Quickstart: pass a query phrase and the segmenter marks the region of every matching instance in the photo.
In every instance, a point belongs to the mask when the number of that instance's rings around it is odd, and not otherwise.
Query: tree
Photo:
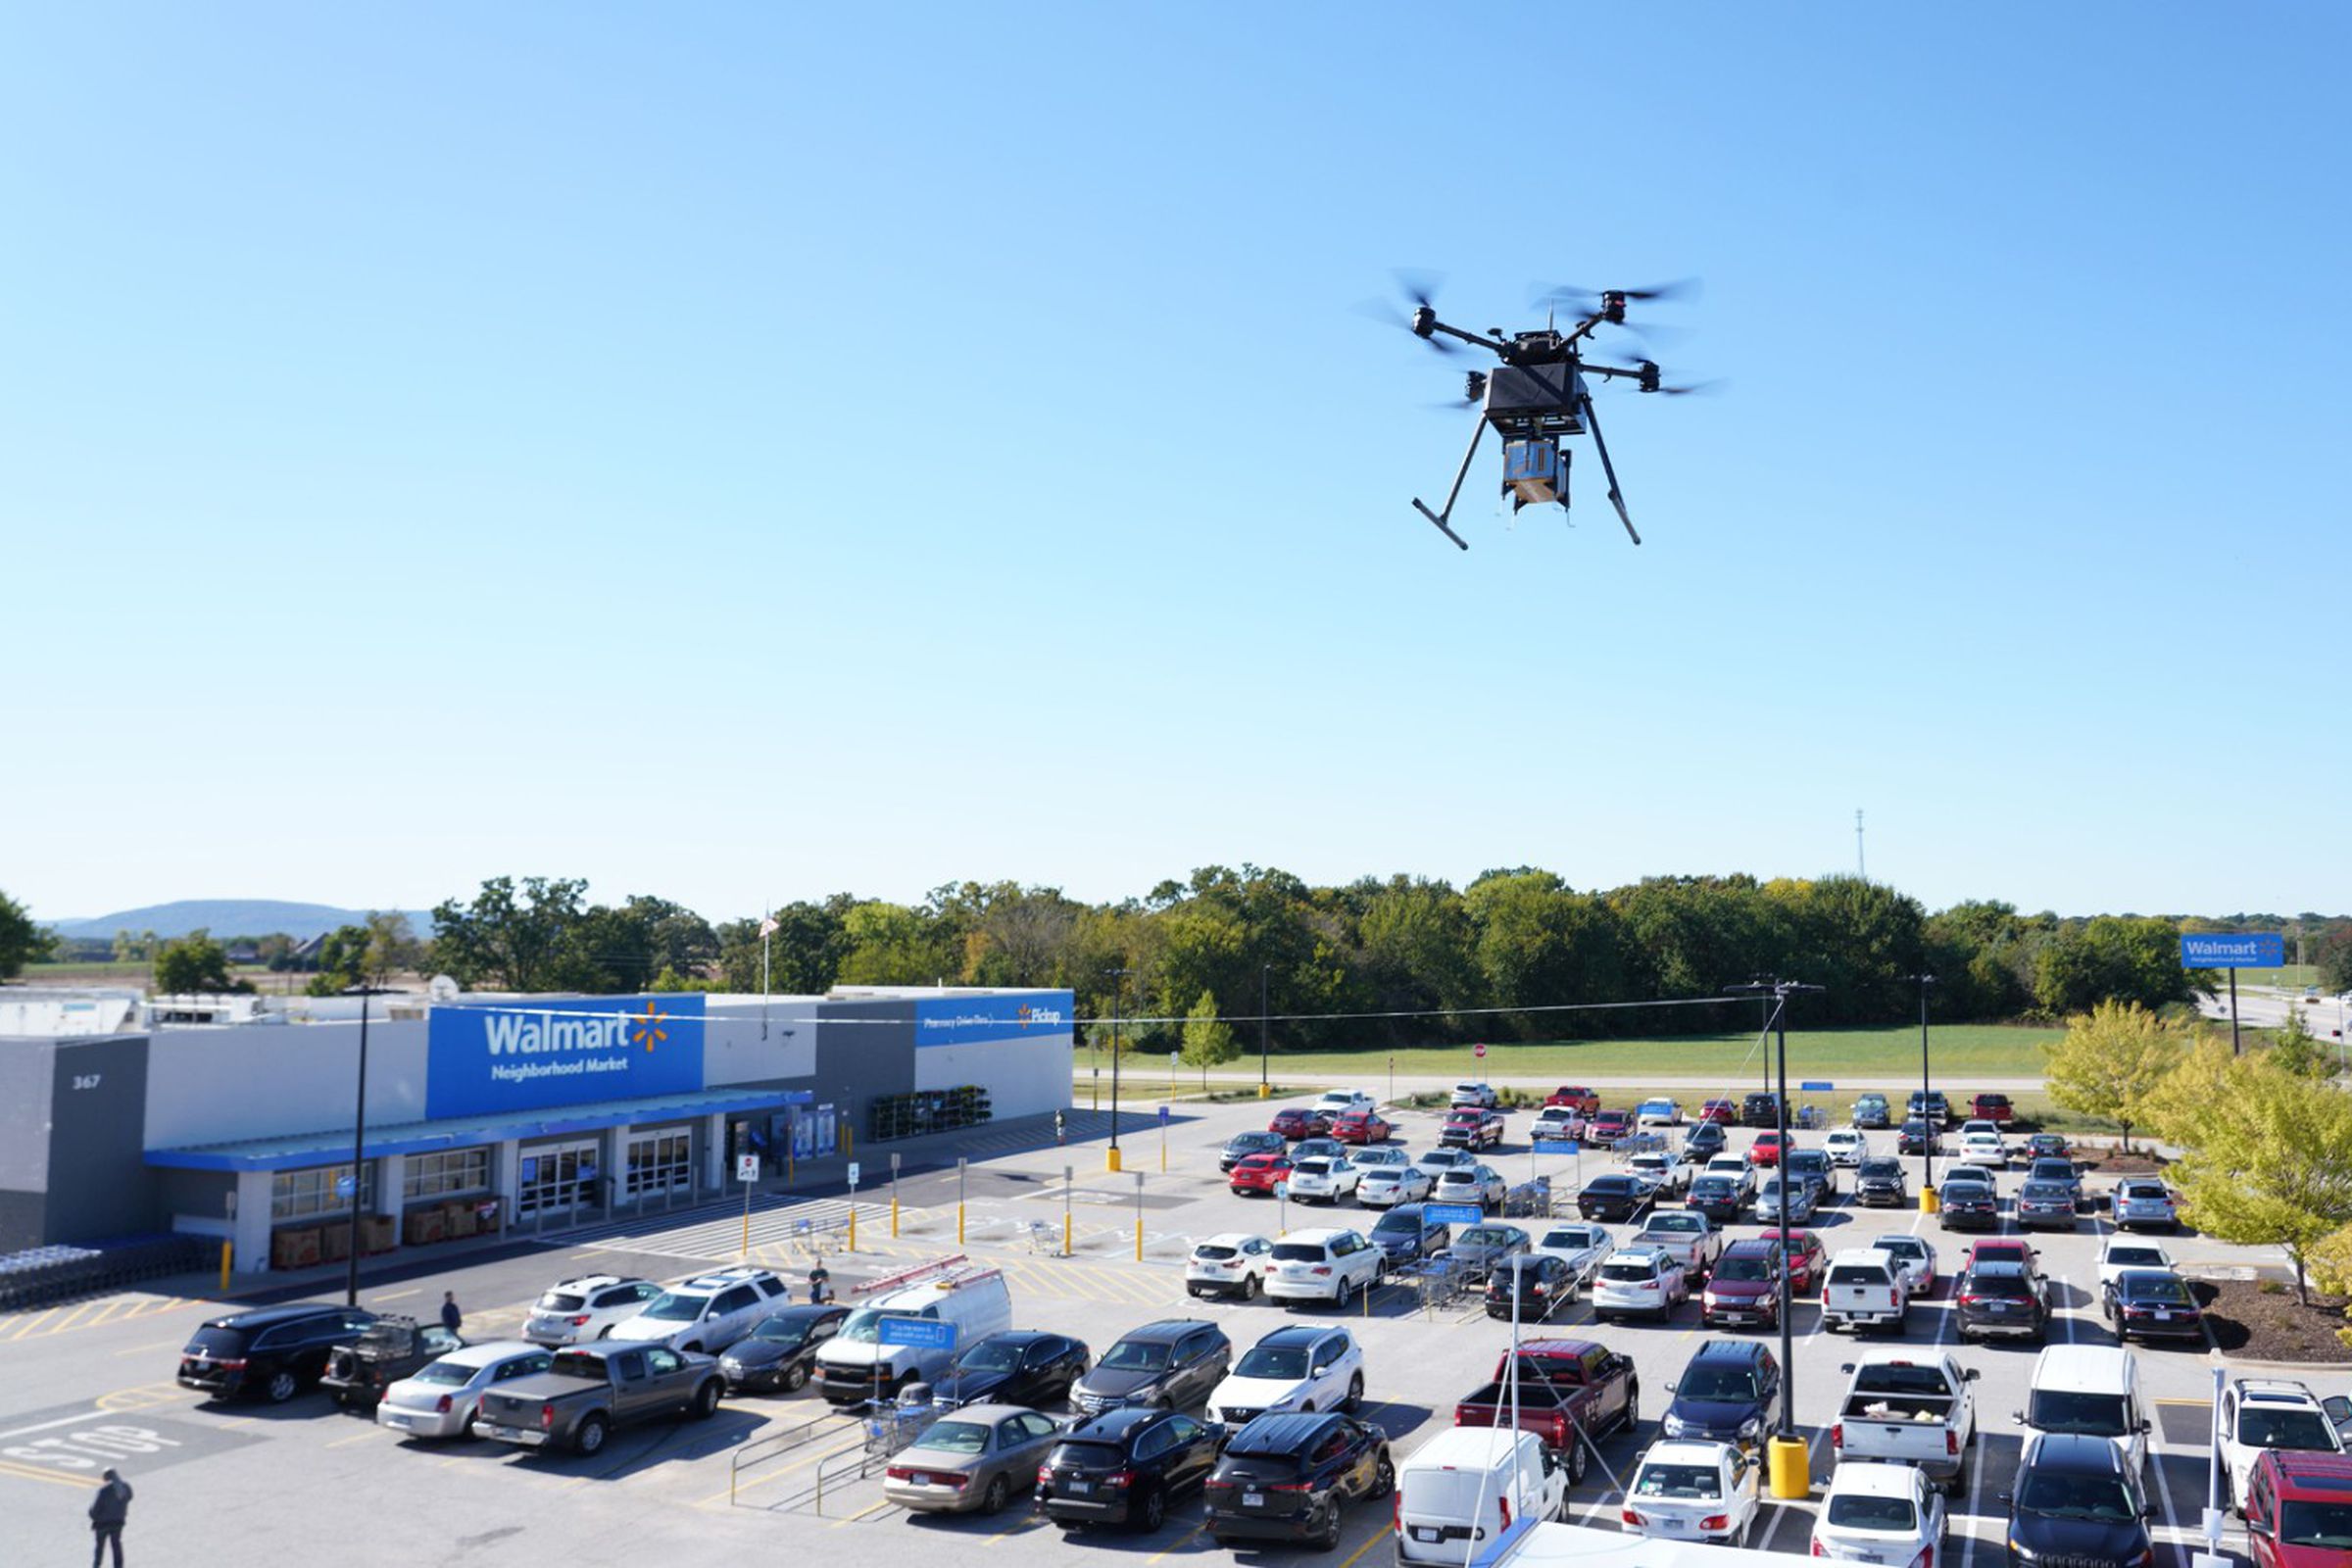
[[[961,978],[960,958],[934,922],[919,910],[880,901],[871,901],[853,906],[844,919],[844,933],[849,950],[842,963],[838,982],[855,985],[928,985],[951,976]]]
[[[2326,992],[2338,995],[2352,993],[2352,921],[2331,926],[2323,938],[2318,956],[2319,982]]]
[[[152,929],[133,934],[126,929],[119,929],[113,940],[112,955],[115,962],[132,962],[149,961],[154,957],[158,947],[158,938]]]
[[[2180,963],[2179,926],[2172,920],[2130,916],[2098,916],[2079,926],[2065,926],[2037,954],[2034,986],[2035,1004],[2051,1016],[2065,1016],[2109,1000],[2132,1002],[2148,1008],[2192,1000],[2195,972],[2182,970]]]
[[[0,981],[18,975],[26,963],[44,960],[54,952],[57,940],[54,933],[34,922],[25,907],[0,892]]]
[[[305,986],[305,994],[314,997],[327,997],[339,995],[366,982],[370,933],[366,925],[346,924],[326,934],[320,944],[317,969]]]
[[[1231,1025],[1223,1021],[1213,993],[1203,990],[1190,1011],[1183,1027],[1182,1060],[1200,1069],[1204,1089],[1207,1082],[1207,1069],[1236,1059],[1240,1053]]]
[[[784,995],[822,995],[834,985],[850,947],[845,930],[846,913],[859,903],[851,893],[836,893],[821,903],[796,902],[776,908],[772,916],[778,928],[764,943],[766,988]],[[728,990],[746,993],[761,992],[763,948],[759,919],[747,918],[723,923],[715,933],[719,946],[719,964]]]
[[[218,994],[251,989],[233,981],[229,973],[225,950],[201,928],[180,939],[165,943],[155,959],[152,990],[158,995]]]
[[[2269,1061],[2287,1072],[2305,1080],[2323,1080],[2332,1075],[2333,1067],[2325,1045],[2307,1028],[2301,1007],[2288,1005],[2284,1026],[2278,1031],[2268,1053]]]
[[[519,898],[514,880],[504,876],[485,880],[470,905],[448,899],[433,911],[436,931],[430,950],[433,966],[471,988],[487,982],[517,993],[552,989],[564,937],[583,918],[582,899],[587,883],[573,879],[523,878]]]
[[[2046,1085],[2053,1099],[2066,1109],[2119,1124],[2128,1151],[2132,1127],[2148,1125],[2148,1102],[2181,1060],[2185,1051],[2180,1037],[2156,1015],[2134,1003],[2101,1002],[2089,1012],[2070,1018],[2066,1038],[2044,1049]]]

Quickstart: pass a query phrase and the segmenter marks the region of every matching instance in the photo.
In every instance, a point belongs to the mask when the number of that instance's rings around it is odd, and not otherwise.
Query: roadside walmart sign
[[[436,1119],[701,1091],[704,1087],[704,997],[696,992],[656,996],[550,999],[531,1004],[471,1003],[436,1005],[429,1014],[426,1116]]]
[[[1014,996],[925,999],[915,1003],[914,1043],[917,1049],[1026,1039],[1058,1038],[1066,1041],[1071,1034],[1075,1000],[1070,991],[1043,991]]]

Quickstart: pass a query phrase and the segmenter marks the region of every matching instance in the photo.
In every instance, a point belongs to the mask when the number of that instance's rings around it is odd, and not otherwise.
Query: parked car
[[[1739,1102],[1724,1098],[1710,1098],[1703,1102],[1696,1116],[1697,1121],[1704,1124],[1738,1124],[1741,1119]]]
[[[1680,1263],[1669,1253],[1658,1248],[1628,1248],[1620,1250],[1603,1262],[1592,1284],[1592,1296],[1594,1317],[1597,1321],[1621,1320],[1630,1314],[1642,1313],[1662,1322],[1690,1297],[1690,1279]]]
[[[1823,1288],[1822,1325],[1825,1331],[1846,1328],[1858,1331],[1865,1326],[1885,1326],[1900,1332],[1905,1325],[1910,1296],[1907,1277],[1895,1258],[1876,1248],[1844,1250],[1832,1257]]]
[[[1431,1170],[1408,1160],[1374,1165],[1362,1170],[1356,1193],[1358,1204],[1369,1207],[1386,1207],[1422,1201],[1431,1196],[1435,1187],[1435,1176]]]
[[[1817,1295],[1827,1268],[1828,1254],[1818,1235],[1806,1228],[1765,1228],[1759,1237],[1781,1243],[1790,1270],[1792,1288],[1799,1297]]]
[[[434,1440],[472,1436],[484,1393],[515,1378],[534,1375],[547,1369],[552,1353],[548,1348],[522,1341],[498,1341],[460,1347],[420,1366],[410,1377],[391,1383],[374,1408],[375,1424],[410,1438]]]
[[[1935,1123],[1915,1117],[1905,1120],[1898,1130],[1896,1142],[1898,1154],[1912,1155],[1943,1152],[1942,1141]]]
[[[1005,1404],[1037,1409],[1066,1402],[1091,1363],[1091,1351],[1084,1342],[1056,1332],[1034,1330],[1005,1330],[985,1336],[962,1349],[949,1372],[933,1388],[934,1404],[958,1408],[986,1404]]]
[[[1221,1172],[1230,1172],[1245,1158],[1254,1154],[1279,1154],[1287,1149],[1289,1141],[1280,1132],[1268,1130],[1252,1130],[1237,1134],[1228,1140],[1220,1152],[1219,1168]]]
[[[1566,1105],[1546,1105],[1536,1115],[1530,1129],[1530,1142],[1582,1142],[1586,1129],[1586,1121],[1581,1111]]]
[[[913,1442],[891,1458],[885,1470],[882,1492],[885,1499],[910,1512],[976,1512],[990,1516],[999,1513],[1017,1495],[1034,1489],[1038,1469],[1062,1438],[1061,1423],[1014,1401],[992,1401],[967,1404],[934,1420]]]
[[[2036,1182],[2065,1186],[2078,1202],[2082,1198],[2081,1172],[2070,1158],[2050,1156],[2037,1156],[2031,1161],[2026,1171],[2025,1180],[2030,1183]]]
[[[1858,1129],[1885,1129],[1890,1125],[1891,1115],[1889,1104],[1886,1095],[1874,1092],[1861,1095],[1854,1102],[1850,1115],[1851,1126]]]
[[[1754,1202],[1754,1212],[1758,1221],[1776,1224],[1804,1224],[1810,1222],[1817,1206],[1816,1189],[1810,1184],[1787,1175],[1777,1174],[1761,1185]]]
[[[712,1271],[667,1289],[645,1305],[644,1310],[614,1326],[609,1338],[615,1343],[654,1343],[688,1351],[714,1355],[739,1340],[767,1315],[789,1302],[789,1291],[782,1277],[766,1268],[741,1267]]]
[[[1277,1111],[1271,1119],[1269,1130],[1290,1141],[1330,1135],[1331,1119],[1311,1106],[1293,1106]]]
[[[1886,1156],[1874,1156],[1863,1161],[1856,1171],[1855,1200],[1863,1206],[1906,1206],[1909,1201],[1906,1171],[1899,1159]]]
[[[2337,1396],[2323,1402],[2305,1383],[2286,1379],[2235,1377],[2226,1386],[2216,1413],[2229,1504],[2242,1512],[2256,1461],[2262,1451],[2280,1449],[2341,1454],[2347,1426],[2352,1426],[2352,1403]]]
[[[2027,1237],[1987,1238],[1971,1244],[1962,1265],[1964,1269],[1976,1267],[1984,1263],[2001,1261],[2017,1263],[2035,1274],[2041,1273],[2038,1248]]]
[[[2035,1133],[2027,1138],[2023,1153],[2027,1159],[2049,1158],[2071,1158],[2071,1146],[2063,1136],[2055,1133]]]
[[[1584,1445],[1554,1451],[1532,1433],[1496,1431],[1468,1425],[1440,1430],[1399,1462],[1391,1539],[1396,1568],[1457,1568],[1474,1554],[1476,1540],[1498,1542],[1511,1525],[1553,1520],[1564,1515],[1571,1463]]]
[[[1964,1129],[1959,1142],[1959,1153],[1962,1158],[1974,1162],[1982,1162],[1994,1169],[2005,1168],[2007,1161],[2006,1142],[1999,1132],[1990,1130],[1971,1131]]]
[[[1903,1233],[1886,1233],[1873,1240],[1872,1247],[1893,1257],[1904,1276],[1907,1288],[1913,1299],[1924,1299],[1932,1296],[1938,1269],[1938,1253],[1934,1244],[1916,1236]]]
[[[1336,1205],[1356,1191],[1359,1175],[1354,1165],[1344,1157],[1295,1159],[1289,1182],[1289,1198],[1303,1203],[1321,1202]]]
[[[1223,1431],[1174,1409],[1121,1408],[1091,1418],[1061,1434],[1036,1471],[1035,1499],[1039,1511],[1063,1530],[1098,1524],[1118,1524],[1149,1533],[1161,1527],[1171,1500],[1204,1484],[1215,1465]]]
[[[1967,1268],[1957,1279],[1953,1295],[1957,1336],[1964,1342],[2002,1337],[2024,1338],[2037,1344],[2046,1342],[2052,1311],[2048,1282],[2017,1261],[1985,1261]]]
[[[1598,1094],[1587,1086],[1563,1085],[1553,1091],[1544,1101],[1545,1106],[1564,1106],[1572,1108],[1589,1117],[1598,1112],[1601,1107]]]
[[[2144,1341],[2159,1338],[2188,1339],[2203,1344],[2207,1336],[2201,1309],[2185,1281],[2168,1269],[2127,1269],[2103,1285],[2100,1310],[2121,1344],[2137,1337]]]
[[[2257,1457],[2246,1492],[2244,1508],[2254,1568],[2309,1568],[2313,1565],[2341,1565],[2352,1538],[2352,1458],[2341,1455],[2270,1448]]]
[[[662,1287],[647,1279],[593,1274],[561,1281],[547,1290],[535,1302],[525,1320],[521,1337],[544,1347],[592,1342],[607,1337],[615,1325],[638,1314],[650,1300],[662,1294]]]
[[[2000,1208],[1996,1190],[1988,1181],[1946,1180],[1939,1193],[1939,1227],[1944,1230],[1997,1230],[2000,1224]]]
[[[1433,1196],[1435,1201],[1453,1203],[1475,1203],[1487,1208],[1501,1207],[1507,1193],[1507,1187],[1501,1175],[1491,1167],[1481,1164],[1451,1167],[1440,1174]]]
[[[1335,1121],[1331,1135],[1341,1143],[1355,1146],[1384,1144],[1392,1138],[1396,1129],[1374,1110],[1358,1109],[1345,1113]]]
[[[2019,1190],[2015,1201],[2015,1218],[2020,1229],[2056,1228],[2072,1231],[2078,1228],[2078,1210],[2073,1189],[2060,1183],[2028,1180]]]
[[[2113,1220],[2119,1230],[2153,1229],[2168,1232],[2178,1229],[2178,1205],[2173,1194],[2160,1179],[2149,1177],[2124,1177],[2115,1184],[2112,1196]]]
[[[1454,1085],[1449,1096],[1449,1104],[1454,1107],[1468,1106],[1485,1109],[1499,1109],[1500,1098],[1492,1084],[1481,1082],[1464,1082]]]
[[[1418,1262],[1448,1250],[1453,1235],[1450,1225],[1430,1218],[1424,1204],[1412,1203],[1392,1207],[1374,1224],[1369,1238],[1382,1252],[1389,1267]]]
[[[1704,1214],[1688,1209],[1653,1209],[1639,1233],[1625,1245],[1633,1249],[1659,1247],[1674,1255],[1693,1283],[1701,1279],[1713,1266],[1724,1248],[1722,1236]]]
[[[1585,1474],[1587,1441],[1613,1431],[1632,1432],[1638,1421],[1640,1391],[1638,1374],[1630,1358],[1594,1342],[1570,1339],[1523,1340],[1516,1354],[1506,1348],[1498,1357],[1491,1378],[1456,1404],[1454,1420],[1456,1427],[1508,1427],[1516,1416],[1517,1430],[1532,1435],[1563,1458],[1571,1485]]]
[[[1282,1414],[1259,1417],[1229,1439],[1205,1485],[1206,1528],[1217,1546],[1263,1540],[1298,1542],[1327,1552],[1337,1551],[1344,1528],[1343,1513],[1351,1501],[1387,1498],[1396,1492],[1396,1472],[1385,1434],[1368,1423],[1329,1414]]]
[[[1642,1102],[1636,1110],[1636,1125],[1644,1128],[1653,1126],[1680,1127],[1684,1121],[1680,1103],[1670,1098],[1655,1098]]]
[[[1836,1167],[1825,1152],[1819,1150],[1791,1149],[1784,1158],[1782,1168],[1788,1176],[1813,1186],[1817,1204],[1825,1204],[1835,1200],[1839,1191]]]
[[[459,1335],[437,1323],[421,1324],[412,1317],[386,1314],[369,1325],[355,1342],[331,1348],[320,1382],[341,1407],[363,1406],[371,1408],[393,1383],[400,1381],[465,1343]]]
[[[1510,1320],[1515,1314],[1521,1322],[1546,1323],[1555,1312],[1573,1302],[1578,1282],[1565,1261],[1550,1254],[1524,1252],[1497,1260],[1489,1270],[1484,1308],[1490,1319]]]
[[[1781,1392],[1782,1376],[1779,1360],[1766,1342],[1707,1341],[1694,1352],[1677,1382],[1668,1386],[1673,1398],[1661,1418],[1661,1432],[1668,1438],[1703,1438],[1760,1448],[1765,1426]]]
[[[1589,1119],[1584,1140],[1594,1147],[1610,1148],[1620,1141],[1632,1135],[1636,1129],[1632,1112],[1620,1109],[1603,1109]]]
[[[1455,1235],[1448,1250],[1452,1261],[1473,1282],[1484,1281],[1492,1271],[1509,1258],[1530,1251],[1532,1244],[1528,1231],[1516,1224],[1484,1223],[1464,1228]]]
[[[1168,1319],[1145,1325],[1121,1337],[1072,1388],[1071,1404],[1087,1418],[1131,1405],[1171,1409],[1189,1408],[1202,1403],[1226,1375],[1231,1359],[1231,1342],[1215,1324],[1199,1320]]]
[[[1752,1200],[1756,1185],[1755,1167],[1750,1164],[1744,1155],[1733,1153],[1722,1153],[1710,1158],[1701,1175],[1722,1176],[1731,1179],[1739,1189],[1742,1205]]]
[[[1678,1200],[1686,1195],[1691,1176],[1691,1169],[1676,1154],[1661,1151],[1650,1151],[1633,1154],[1626,1161],[1626,1172],[1650,1182],[1660,1200]]]
[[[1780,1101],[1777,1094],[1770,1092],[1753,1092],[1745,1095],[1741,1102],[1740,1121],[1749,1127],[1778,1128],[1781,1120]]]
[[[891,1397],[915,1382],[937,1385],[952,1369],[956,1355],[947,1345],[884,1344],[881,1330],[893,1318],[919,1317],[949,1325],[956,1345],[966,1345],[1012,1327],[1010,1293],[1004,1271],[937,1266],[903,1272],[894,1286],[868,1289],[834,1334],[818,1348],[813,1381],[822,1398],[839,1405]]]
[[[1474,1151],[1497,1147],[1502,1139],[1506,1119],[1495,1111],[1464,1106],[1449,1110],[1440,1131],[1441,1146]]]
[[[1948,1126],[1952,1120],[1949,1102],[1944,1091],[1912,1091],[1907,1099],[1905,1114],[1907,1118],[1924,1118],[1936,1128]]]
[[[1728,1138],[1723,1121],[1719,1119],[1706,1119],[1694,1123],[1685,1135],[1682,1152],[1687,1161],[1699,1163],[1720,1152],[1728,1146]]]
[[[1824,1138],[1823,1152],[1835,1165],[1851,1168],[1860,1166],[1870,1152],[1866,1134],[1856,1130],[1847,1128],[1830,1131]]]
[[[1236,1433],[1268,1413],[1334,1411],[1353,1413],[1360,1407],[1364,1386],[1364,1353],[1348,1329],[1335,1326],[1287,1325],[1272,1330],[1242,1355],[1208,1397],[1207,1417]]]
[[[1946,1501],[1921,1472],[1903,1464],[1855,1463],[1838,1465],[1832,1475],[1812,1536],[1812,1556],[1865,1564],[1917,1564],[1924,1568],[1940,1563],[1947,1525]]]
[[[1326,1134],[1301,1139],[1290,1148],[1289,1156],[1294,1165],[1305,1159],[1343,1157],[1348,1154],[1348,1147]]]
[[[2154,1544],[2148,1526],[2149,1508],[2136,1476],[2127,1470],[2115,1446],[2102,1438],[2044,1432],[2028,1439],[2012,1492],[2000,1494],[1996,1499],[2008,1506],[2007,1540],[2012,1560],[2021,1564],[2143,1565],[2153,1561]]]
[[[567,1449],[588,1457],[600,1452],[612,1429],[644,1420],[685,1415],[704,1420],[716,1413],[725,1384],[713,1357],[662,1344],[614,1340],[556,1350],[546,1371],[515,1378],[484,1394],[476,1429],[481,1437],[528,1447]]]
[[[1356,1110],[1377,1110],[1377,1101],[1368,1093],[1355,1088],[1328,1091],[1316,1101],[1311,1108],[1328,1122],[1336,1122],[1339,1117]]]
[[[1576,1222],[1556,1222],[1535,1233],[1532,1251],[1560,1257],[1569,1267],[1570,1272],[1579,1286],[1589,1283],[1608,1254],[1616,1250],[1616,1243],[1609,1230],[1599,1225]]]
[[[1743,1191],[1731,1177],[1715,1174],[1705,1174],[1693,1181],[1686,1200],[1686,1206],[1702,1214],[1716,1225],[1727,1225],[1738,1220],[1745,1206]]]
[[[1220,1233],[1194,1246],[1186,1264],[1186,1288],[1190,1297],[1237,1297],[1247,1301],[1262,1293],[1271,1264],[1272,1242],[1264,1236],[1251,1233]]]
[[[1621,1510],[1621,1525],[1629,1535],[1737,1546],[1746,1544],[1760,1508],[1760,1458],[1732,1444],[1671,1439],[1654,1444],[1637,1462]]]
[[[1784,1151],[1783,1140],[1778,1131],[1767,1131],[1759,1134],[1750,1146],[1746,1158],[1749,1164],[1755,1167],[1778,1167]]]
[[[1744,1238],[1725,1248],[1705,1285],[1701,1298],[1701,1324],[1707,1328],[1743,1325],[1778,1326],[1779,1302],[1786,1265],[1779,1242]]]
[[[732,1344],[717,1359],[730,1394],[770,1390],[791,1394],[805,1386],[813,1372],[817,1351],[836,1334],[850,1310],[844,1305],[830,1303],[784,1307],[759,1322],[748,1335]]]
[[[1273,1244],[1273,1263],[1266,1285],[1268,1298],[1288,1302],[1325,1301],[1344,1309],[1354,1301],[1358,1293],[1375,1289],[1385,1271],[1384,1253],[1357,1231],[1335,1228],[1291,1230]]]
[[[1415,1165],[1430,1172],[1434,1181],[1441,1178],[1447,1169],[1472,1166],[1478,1163],[1476,1156],[1461,1149],[1435,1148],[1424,1151],[1412,1161]]]
[[[215,1400],[256,1396],[280,1404],[318,1383],[332,1348],[355,1343],[375,1319],[375,1314],[361,1308],[297,1302],[216,1316],[201,1324],[183,1349],[176,1376],[177,1383]]]
[[[1971,1103],[1971,1117],[2005,1125],[2013,1121],[2015,1113],[2010,1098],[2006,1094],[1994,1093],[1980,1093],[1973,1097]]]
[[[2118,1234],[2107,1238],[2101,1245],[2096,1267],[2098,1284],[2102,1291],[2125,1271],[2134,1269],[2174,1270],[2175,1262],[2167,1249],[2161,1245]]]
[[[1588,1220],[1631,1221],[1638,1218],[1654,1200],[1654,1189],[1642,1179],[1623,1174],[1605,1174],[1587,1182],[1578,1195],[1577,1206],[1580,1216]]]
[[[1851,1377],[1831,1432],[1831,1446],[1840,1465],[1852,1459],[1876,1459],[1917,1465],[1953,1495],[1964,1490],[1967,1460],[1975,1440],[1974,1368],[1963,1369],[1952,1357],[1930,1347],[1901,1346],[1863,1351],[1847,1367]]]
[[[1246,1156],[1233,1167],[1228,1182],[1230,1191],[1237,1195],[1270,1196],[1278,1184],[1286,1187],[1295,1167],[1286,1155],[1261,1153]]]

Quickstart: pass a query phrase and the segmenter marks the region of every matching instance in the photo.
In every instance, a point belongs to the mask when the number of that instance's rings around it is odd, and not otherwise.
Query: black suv
[[[1199,1320],[1164,1320],[1141,1327],[1122,1337],[1071,1389],[1070,1401],[1083,1414],[1091,1417],[1125,1406],[1152,1406],[1168,1409],[1201,1405],[1227,1373],[1232,1355],[1231,1340],[1213,1324]]]
[[[1669,1392],[1674,1396],[1661,1420],[1661,1432],[1666,1438],[1726,1442],[1751,1447],[1760,1446],[1768,1414],[1779,1395],[1782,1379],[1778,1358],[1764,1344],[1713,1340],[1701,1346]]]
[[[318,1382],[334,1348],[353,1345],[375,1319],[373,1312],[354,1307],[302,1303],[257,1309],[206,1320],[184,1348],[176,1382],[212,1398],[225,1400],[255,1394],[277,1404]]]
[[[1963,1273],[1954,1290],[1954,1299],[1958,1313],[1957,1334],[1962,1341],[1999,1336],[2020,1337],[2046,1344],[2051,1311],[2045,1283],[2018,1262],[1985,1261]]]
[[[1947,1126],[1952,1120],[1947,1097],[1944,1091],[1912,1091],[1907,1099],[1906,1116],[1927,1119],[1938,1127]]]
[[[2000,1206],[1996,1191],[1990,1184],[1980,1181],[1950,1181],[1940,1189],[1940,1227],[1944,1230],[1997,1230],[2000,1225]]]
[[[1516,1297],[1518,1318],[1524,1322],[1547,1321],[1555,1311],[1573,1302],[1577,1279],[1564,1258],[1548,1254],[1524,1253],[1498,1261],[1490,1274],[1484,1305],[1489,1318],[1508,1320],[1513,1314],[1513,1301]]]
[[[1728,1135],[1722,1122],[1707,1119],[1691,1126],[1685,1137],[1681,1152],[1687,1161],[1700,1162],[1722,1152],[1728,1145]]]
[[[1064,1530],[1098,1523],[1124,1524],[1148,1532],[1160,1527],[1171,1495],[1205,1483],[1217,1459],[1223,1429],[1171,1410],[1119,1409],[1087,1421],[1066,1433],[1039,1467],[1035,1500],[1040,1510]]]
[[[1325,1551],[1336,1550],[1342,1537],[1342,1510],[1349,1500],[1388,1497],[1396,1489],[1396,1473],[1386,1435],[1370,1424],[1334,1414],[1286,1414],[1261,1415],[1231,1439],[1205,1487],[1207,1529],[1220,1547],[1247,1538],[1303,1542]]]
[[[1741,1123],[1750,1127],[1778,1127],[1780,1114],[1778,1095],[1772,1093],[1758,1092],[1745,1095],[1741,1102]]]
[[[2029,1439],[2012,1492],[1998,1495],[2010,1507],[2008,1562],[2017,1565],[2062,1562],[2073,1568],[2136,1568],[2151,1561],[2150,1509],[2117,1444],[2103,1436],[2044,1433]]]
[[[1090,1349],[1082,1341],[1047,1331],[1024,1330],[993,1333],[965,1348],[951,1370],[939,1378],[934,1387],[934,1402],[952,1402],[957,1406],[980,1403],[1018,1404],[1041,1410],[1070,1397],[1073,1387],[1089,1368]]]
[[[1855,1192],[1856,1200],[1864,1206],[1902,1205],[1907,1201],[1907,1178],[1903,1167],[1895,1157],[1874,1156],[1863,1160],[1857,1169]]]

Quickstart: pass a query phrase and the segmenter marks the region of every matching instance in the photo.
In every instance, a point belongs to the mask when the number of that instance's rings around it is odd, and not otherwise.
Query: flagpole
[[[761,926],[762,948],[762,991],[761,1035],[762,1040],[768,1039],[768,1002],[770,987],[770,949],[775,922],[772,918],[772,909],[764,910]]]

